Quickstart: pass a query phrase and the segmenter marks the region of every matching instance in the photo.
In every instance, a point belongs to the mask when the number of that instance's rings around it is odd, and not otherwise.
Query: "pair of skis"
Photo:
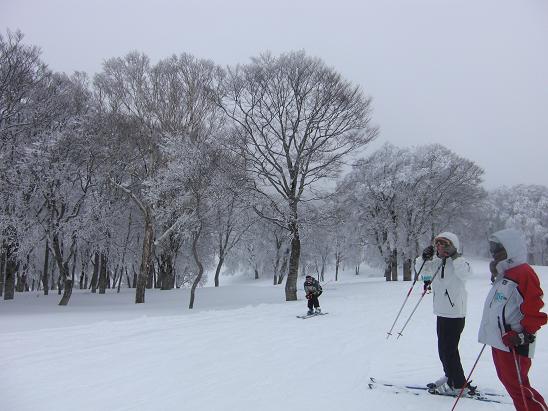
[[[430,395],[447,396],[455,399],[458,395],[435,393],[426,386],[399,384],[377,379],[370,376],[370,380],[368,384],[369,389],[380,389],[397,394],[402,393],[412,394],[417,396],[424,395]],[[476,395],[464,395],[461,397],[484,402],[490,402],[504,404],[512,404],[512,402],[504,401],[507,398],[505,394],[490,392],[485,392],[481,391]]]
[[[297,318],[306,319],[319,316],[329,314],[326,312],[315,312],[315,313],[308,315],[309,314],[298,316],[296,316]]]

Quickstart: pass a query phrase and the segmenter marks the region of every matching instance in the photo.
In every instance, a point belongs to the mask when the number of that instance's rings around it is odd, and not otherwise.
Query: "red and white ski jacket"
[[[508,258],[497,265],[498,274],[485,302],[478,338],[480,342],[505,351],[510,351],[502,342],[502,335],[511,330],[519,333],[524,332],[535,334],[547,321],[547,314],[541,311],[544,304],[542,299],[543,294],[537,274],[525,261],[526,251],[525,244],[518,232],[514,230],[509,229],[496,232],[492,237],[499,240],[506,249]],[[518,352],[523,355],[532,358],[534,354],[535,343],[518,346]]]

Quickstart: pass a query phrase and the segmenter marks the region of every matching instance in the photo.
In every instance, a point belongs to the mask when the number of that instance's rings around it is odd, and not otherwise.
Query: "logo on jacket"
[[[507,297],[503,294],[499,292],[496,292],[494,298],[495,300],[499,302],[507,300]]]

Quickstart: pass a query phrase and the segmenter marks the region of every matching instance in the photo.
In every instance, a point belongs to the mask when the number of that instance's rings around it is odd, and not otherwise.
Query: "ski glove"
[[[498,274],[496,267],[498,263],[497,261],[491,261],[489,265],[489,267],[491,274],[491,283],[494,283]]]
[[[430,245],[423,250],[422,256],[423,260],[430,260],[433,258],[434,254],[434,246]]]
[[[535,335],[527,333],[518,333],[512,330],[503,334],[502,339],[503,343],[508,347],[512,347],[531,343],[535,341]]]
[[[430,284],[431,284],[431,280],[428,280],[424,281],[424,283],[423,290],[426,291],[431,289]]]
[[[447,256],[452,258],[453,259],[457,258],[458,256],[457,250],[454,246],[454,245],[451,244],[445,247],[445,251],[447,254]]]

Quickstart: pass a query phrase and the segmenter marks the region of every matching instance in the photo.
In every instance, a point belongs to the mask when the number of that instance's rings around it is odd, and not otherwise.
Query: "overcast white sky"
[[[139,50],[150,56],[153,61],[175,54],[187,52],[223,65],[248,62],[250,57],[270,49],[274,54],[303,48],[310,54],[321,58],[351,80],[361,85],[374,99],[374,121],[381,127],[381,135],[372,149],[387,141],[400,146],[440,143],[485,168],[485,188],[523,183],[548,185],[548,0],[270,0],[173,0],[0,0],[0,31],[20,29],[25,35],[26,42],[42,47],[44,61],[53,69],[69,73],[78,70],[93,74],[100,71],[103,59],[125,55],[129,50]]]

